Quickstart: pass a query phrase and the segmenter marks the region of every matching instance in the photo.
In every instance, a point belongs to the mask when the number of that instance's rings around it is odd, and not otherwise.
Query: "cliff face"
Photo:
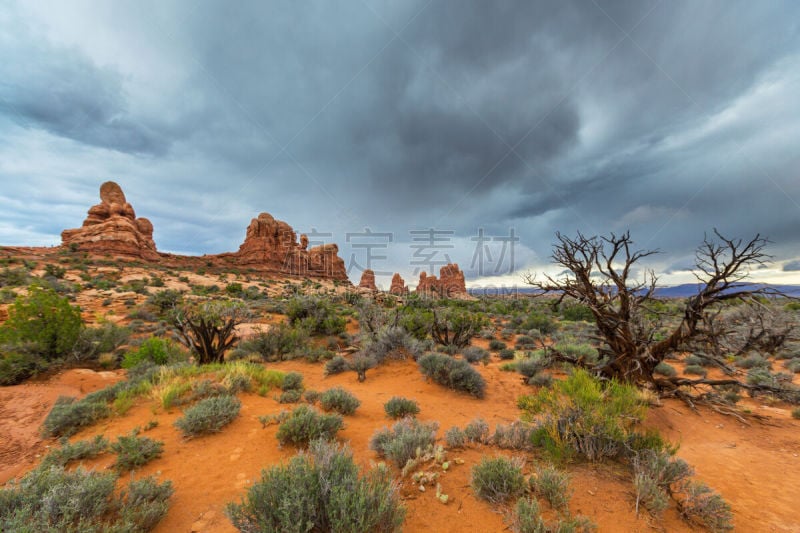
[[[262,213],[256,218],[252,219],[247,228],[245,239],[237,252],[203,256],[202,261],[220,266],[245,266],[261,272],[347,281],[345,262],[338,255],[338,245],[327,244],[307,249],[308,239],[302,234],[298,243],[296,234],[288,223],[278,220],[267,213]],[[191,265],[198,262],[198,258],[159,253],[153,240],[153,225],[147,218],[136,218],[133,207],[128,203],[120,186],[113,182],[105,182],[100,189],[100,203],[90,208],[81,228],[63,230],[62,235],[62,245],[100,255],[118,256],[172,265]]]

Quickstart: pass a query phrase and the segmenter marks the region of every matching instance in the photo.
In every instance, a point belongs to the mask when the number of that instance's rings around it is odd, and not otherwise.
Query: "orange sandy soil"
[[[697,477],[719,491],[733,507],[737,531],[800,531],[795,488],[800,485],[800,422],[793,420],[786,409],[754,405],[753,410],[770,417],[767,423],[754,422],[749,426],[705,409],[696,414],[681,402],[671,400],[651,409],[647,423],[681,446],[678,454],[696,468]],[[263,428],[257,418],[292,406],[281,405],[273,398],[243,393],[241,416],[218,434],[184,441],[172,423],[182,414],[179,408],[166,413],[150,399],[142,398],[126,415],[109,419],[74,436],[73,441],[104,433],[109,439],[156,419],[159,425],[145,434],[165,442],[164,455],[144,467],[139,475],[157,474],[172,481],[176,490],[168,514],[155,530],[159,532],[194,531],[235,531],[222,512],[227,501],[238,501],[264,468],[289,459],[297,450],[278,447],[275,425]],[[306,388],[321,391],[339,384],[354,393],[363,403],[353,416],[345,417],[346,428],[338,434],[341,441],[349,441],[358,462],[365,468],[378,459],[367,443],[375,430],[390,423],[383,411],[383,402],[396,395],[417,399],[421,407],[420,420],[440,422],[440,436],[454,424],[462,427],[475,417],[483,417],[492,426],[517,420],[516,398],[533,390],[521,383],[518,374],[500,371],[498,361],[480,369],[488,384],[486,399],[478,400],[425,381],[412,361],[392,361],[368,372],[367,382],[358,383],[353,372],[323,378],[322,365],[292,361],[269,365],[277,370],[302,372]],[[119,373],[70,370],[45,381],[0,389],[0,483],[29,470],[53,442],[39,441],[36,431],[59,394],[83,394],[105,386],[119,378]],[[453,466],[441,477],[442,491],[451,497],[447,505],[440,504],[431,490],[421,494],[409,480],[402,481],[402,495],[408,511],[403,531],[418,532],[504,531],[503,512],[475,498],[469,486],[470,469],[484,455],[522,455],[526,460],[526,474],[544,458],[527,453],[507,452],[488,446],[476,446],[465,450],[448,452],[449,458],[462,458],[466,464]],[[659,521],[634,513],[630,475],[623,466],[575,464],[566,466],[572,477],[571,512],[589,516],[602,531],[693,531],[671,507]],[[107,455],[84,465],[100,469],[110,467],[113,457]],[[544,504],[546,517],[556,517]]]

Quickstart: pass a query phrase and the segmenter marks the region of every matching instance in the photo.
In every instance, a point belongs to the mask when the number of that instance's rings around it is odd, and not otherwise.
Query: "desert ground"
[[[800,421],[791,417],[792,406],[768,396],[744,397],[738,403],[738,416],[725,415],[701,404],[694,409],[678,398],[651,399],[643,427],[657,430],[667,441],[680,446],[676,454],[694,468],[696,478],[714,488],[730,505],[736,531],[800,531],[795,487],[800,486]],[[153,475],[172,482],[175,491],[166,514],[153,531],[235,532],[224,511],[226,503],[239,501],[265,468],[286,462],[299,451],[292,445],[281,446],[276,438],[277,425],[264,425],[259,419],[294,406],[279,403],[277,389],[260,394],[254,391],[237,394],[242,403],[240,415],[218,433],[185,439],[174,425],[186,406],[164,407],[153,394],[139,396],[126,410],[82,429],[69,438],[72,443],[99,435],[111,439],[145,426],[144,436],[163,442],[163,454],[135,471],[135,476]],[[320,391],[340,385],[362,402],[355,414],[344,417],[344,428],[335,438],[350,445],[358,464],[365,470],[382,459],[368,446],[374,431],[392,424],[382,405],[395,395],[413,399],[419,404],[418,420],[437,422],[439,443],[450,426],[463,427],[476,418],[483,418],[491,428],[519,420],[522,414],[516,400],[537,390],[518,374],[502,368],[505,363],[494,352],[487,362],[474,366],[487,383],[483,399],[443,387],[422,375],[412,356],[393,357],[367,372],[367,380],[359,382],[354,371],[325,376],[325,361],[310,362],[301,358],[258,363],[276,371],[301,373],[305,389]],[[40,428],[59,395],[79,398],[125,379],[126,371],[109,364],[106,368],[93,364],[56,367],[20,384],[0,388],[0,483],[7,483],[36,467],[48,452],[60,446],[57,438],[43,439]],[[520,457],[524,462],[523,471],[528,476],[537,465],[551,462],[543,449],[507,450],[485,442],[446,451],[454,466],[440,474],[441,491],[450,497],[443,504],[430,489],[422,493],[416,484],[393,467],[407,514],[401,530],[413,532],[505,531],[508,506],[492,505],[475,496],[470,480],[472,467],[484,456]],[[118,284],[157,275],[164,284],[138,293],[93,288],[78,291],[74,298],[88,327],[107,320],[134,330],[130,343],[152,334],[154,326],[130,316],[147,303],[148,294],[168,289],[190,292],[193,286],[223,284],[239,279],[243,285],[264,288],[265,298],[280,299],[285,286],[303,286],[300,280],[271,280],[265,285],[263,277],[221,272],[184,272],[174,268],[155,272],[145,265],[92,265],[87,268],[92,277],[112,274]],[[698,527],[681,518],[674,502],[659,516],[636,510],[630,468],[611,460],[594,463],[577,459],[558,465],[569,474],[570,514],[587,516],[600,531],[696,531]],[[258,312],[237,330],[244,338],[288,320],[278,312]],[[104,471],[112,468],[112,455],[79,461],[86,468]],[[28,253],[27,260],[38,262],[31,275],[40,275],[55,256]],[[352,340],[363,332],[356,315],[349,315],[345,330]],[[79,283],[81,272],[68,268],[63,281]],[[544,502],[541,507],[546,520],[558,518],[558,513]],[[491,326],[495,338],[504,338],[500,321],[494,319]],[[471,345],[489,349],[489,339],[474,337]],[[327,282],[318,286],[333,294],[343,289]],[[547,371],[557,380],[567,376],[562,368]],[[680,371],[683,364],[680,357],[669,362]],[[310,342],[323,346],[327,339],[312,338]],[[10,302],[1,307],[6,318]],[[514,344],[516,333],[504,341]]]

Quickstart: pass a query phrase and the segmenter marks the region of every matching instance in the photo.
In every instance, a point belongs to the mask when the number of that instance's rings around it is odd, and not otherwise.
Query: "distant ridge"
[[[533,295],[542,292],[534,287],[526,286],[509,286],[507,287],[472,287],[467,291],[473,296],[511,296],[514,294]],[[672,286],[656,287],[655,296],[661,298],[685,298],[693,296],[699,293],[703,284],[699,283],[689,283]],[[800,285],[757,283],[738,283],[731,287],[740,290],[745,287],[751,287],[754,289],[768,289],[794,297],[800,297]]]

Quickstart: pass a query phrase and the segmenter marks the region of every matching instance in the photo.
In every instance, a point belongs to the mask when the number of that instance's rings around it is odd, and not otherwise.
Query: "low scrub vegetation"
[[[109,447],[109,442],[103,435],[99,435],[90,440],[82,440],[71,443],[65,438],[62,439],[60,447],[49,452],[42,461],[40,468],[46,468],[52,466],[56,466],[63,467],[74,461],[94,458],[106,452]]]
[[[515,533],[589,533],[597,530],[596,526],[587,518],[580,516],[573,517],[566,515],[552,522],[547,523],[541,515],[539,504],[535,498],[525,497],[518,499],[509,518],[510,528]]]
[[[185,411],[184,416],[175,421],[175,426],[182,432],[184,437],[192,437],[204,434],[218,432],[225,426],[232,422],[238,415],[242,404],[236,397],[229,395],[221,395],[204,399]]]
[[[478,398],[483,398],[486,386],[484,379],[470,364],[462,360],[457,360],[443,354],[431,353],[423,356],[418,361],[421,372],[427,377],[440,384],[457,391],[465,392]]]
[[[315,441],[308,452],[294,457],[288,464],[276,466],[262,472],[261,479],[252,486],[241,503],[229,503],[225,512],[235,527],[242,532],[266,531],[285,532],[321,531],[393,533],[400,530],[405,516],[398,489],[385,466],[378,466],[360,476],[351,452],[347,447],[324,441]]]
[[[517,459],[508,459],[503,457],[489,458],[484,457],[472,470],[471,485],[473,490],[478,497],[494,504],[504,503],[513,498],[521,495],[525,489],[525,481],[522,471],[522,461]]]
[[[559,470],[551,466],[540,466],[535,469],[534,473],[529,479],[529,486],[532,492],[546,499],[553,508],[563,511],[567,511],[570,498],[569,477],[566,473]]]
[[[290,324],[299,326],[312,335],[336,335],[345,331],[346,318],[338,314],[333,304],[329,299],[313,296],[299,296],[290,300],[287,305],[286,311]]]
[[[299,350],[308,343],[308,333],[302,327],[294,327],[288,324],[282,323],[270,327],[267,331],[259,332],[241,342],[237,348],[245,353],[256,353],[266,361],[278,361],[292,359]]]
[[[733,530],[733,517],[730,506],[720,495],[704,484],[699,482],[689,482],[685,488],[685,496],[679,503],[680,512],[688,521],[700,524],[715,533]]]
[[[336,387],[325,391],[319,397],[320,406],[327,411],[334,411],[343,415],[352,415],[361,403],[356,397],[346,390],[340,387]]]
[[[576,370],[567,379],[553,382],[552,387],[540,389],[536,394],[519,398],[519,405],[528,420],[533,421],[536,428],[533,437],[536,443],[543,445],[556,459],[564,459],[577,455],[592,461],[618,457],[638,441],[635,426],[643,417],[647,408],[637,389],[633,386],[611,381],[604,384],[590,376],[586,371]]]
[[[20,532],[91,531],[119,531],[142,532],[151,530],[166,513],[173,490],[169,480],[159,484],[152,476],[131,481],[123,491],[116,492],[117,475],[111,472],[103,473],[82,470],[66,471],[61,466],[48,466],[33,470],[16,483],[12,482],[5,488],[0,490],[0,530]]]
[[[321,413],[309,405],[299,405],[280,423],[276,436],[282,445],[290,444],[297,446],[307,445],[314,440],[322,439],[331,440],[343,426],[343,418],[337,414],[327,414]]]
[[[107,417],[111,414],[111,410],[106,402],[99,400],[90,400],[86,398],[80,400],[63,396],[58,398],[43,424],[42,433],[44,437],[69,437],[84,427],[92,425],[99,420]]]
[[[138,437],[138,431],[135,431],[128,435],[119,436],[115,442],[111,444],[110,449],[118,455],[114,466],[117,470],[124,471],[131,470],[140,467],[161,456],[163,452],[163,442],[158,441],[145,437]]]
[[[385,427],[373,434],[369,445],[380,457],[385,458],[392,462],[399,468],[403,468],[408,461],[416,457],[418,451],[424,451],[435,443],[438,423],[434,422],[424,423],[412,418],[406,418],[393,425],[391,429]]]
[[[169,339],[158,337],[150,337],[142,342],[137,348],[126,353],[121,364],[122,368],[132,368],[136,366],[144,364],[165,365],[174,364],[179,362],[188,360],[188,353],[177,344]]]
[[[418,414],[420,410],[416,401],[401,397],[393,397],[384,404],[384,409],[388,417],[395,419],[400,419],[409,416],[414,416]]]

